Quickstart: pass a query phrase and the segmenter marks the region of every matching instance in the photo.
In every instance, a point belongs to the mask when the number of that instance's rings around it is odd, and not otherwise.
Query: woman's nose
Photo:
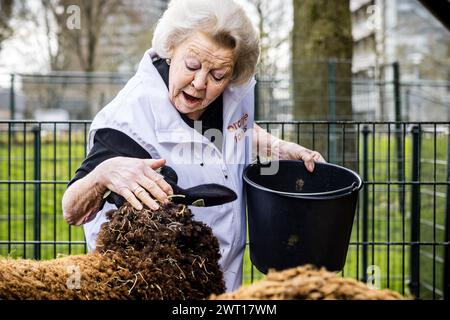
[[[192,82],[192,85],[198,90],[202,90],[206,88],[207,75],[205,72],[201,72],[201,71],[196,73]]]

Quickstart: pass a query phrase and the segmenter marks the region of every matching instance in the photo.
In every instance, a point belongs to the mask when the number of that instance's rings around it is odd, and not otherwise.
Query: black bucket
[[[356,173],[346,168],[327,163],[316,163],[313,173],[308,171],[302,161],[281,160],[268,165],[258,163],[248,166],[244,172],[244,177],[247,199],[250,251],[251,260],[258,270],[265,273],[271,268],[281,270],[305,264],[310,264],[336,271],[341,270],[345,263],[357,202],[358,192],[362,187],[362,180]],[[265,174],[261,170],[272,170],[277,164],[279,167],[274,174]]]

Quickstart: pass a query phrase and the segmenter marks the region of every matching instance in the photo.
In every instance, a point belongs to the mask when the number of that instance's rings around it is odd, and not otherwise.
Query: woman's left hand
[[[315,166],[315,162],[326,162],[325,160],[319,152],[308,149],[301,146],[297,144],[289,142],[285,142],[281,147],[281,155],[282,160],[300,160],[304,161],[306,168],[311,172],[313,171]]]

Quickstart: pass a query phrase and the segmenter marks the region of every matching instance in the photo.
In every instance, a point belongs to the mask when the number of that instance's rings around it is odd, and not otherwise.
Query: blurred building
[[[393,71],[392,64],[398,61],[400,71],[402,107],[402,119],[407,120],[444,120],[442,116],[445,111],[446,118],[450,119],[448,111],[450,102],[448,86],[446,82],[450,81],[450,33],[418,0],[350,0],[350,8],[352,15],[352,31],[354,40],[353,59],[353,72],[356,79],[372,79],[380,81],[393,81]],[[368,114],[382,120],[393,120],[394,116],[392,88],[386,84],[381,86],[375,86],[378,91],[370,98],[373,103],[363,103],[358,95],[358,87],[354,96],[354,108],[356,113]],[[368,98],[365,93],[364,99]]]

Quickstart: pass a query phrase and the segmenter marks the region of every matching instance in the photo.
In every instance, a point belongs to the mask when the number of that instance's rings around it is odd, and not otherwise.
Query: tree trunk
[[[351,16],[349,4],[349,0],[338,0],[334,1],[322,0],[293,0],[294,10],[294,20],[292,48],[293,52],[293,63],[292,67],[293,75],[294,120],[352,120],[351,85],[351,69],[352,49]],[[350,126],[331,125],[314,125],[315,140],[312,139],[312,126],[303,126],[300,130],[300,143],[321,152],[330,161],[349,165],[348,161],[355,160],[355,134]],[[342,153],[345,145],[345,155]],[[345,142],[343,138],[345,128]]]
[[[13,35],[13,31],[11,27],[10,22],[12,18],[13,8],[13,0],[0,0],[0,10],[1,8],[0,15],[0,51],[2,42],[6,40],[12,36]]]

